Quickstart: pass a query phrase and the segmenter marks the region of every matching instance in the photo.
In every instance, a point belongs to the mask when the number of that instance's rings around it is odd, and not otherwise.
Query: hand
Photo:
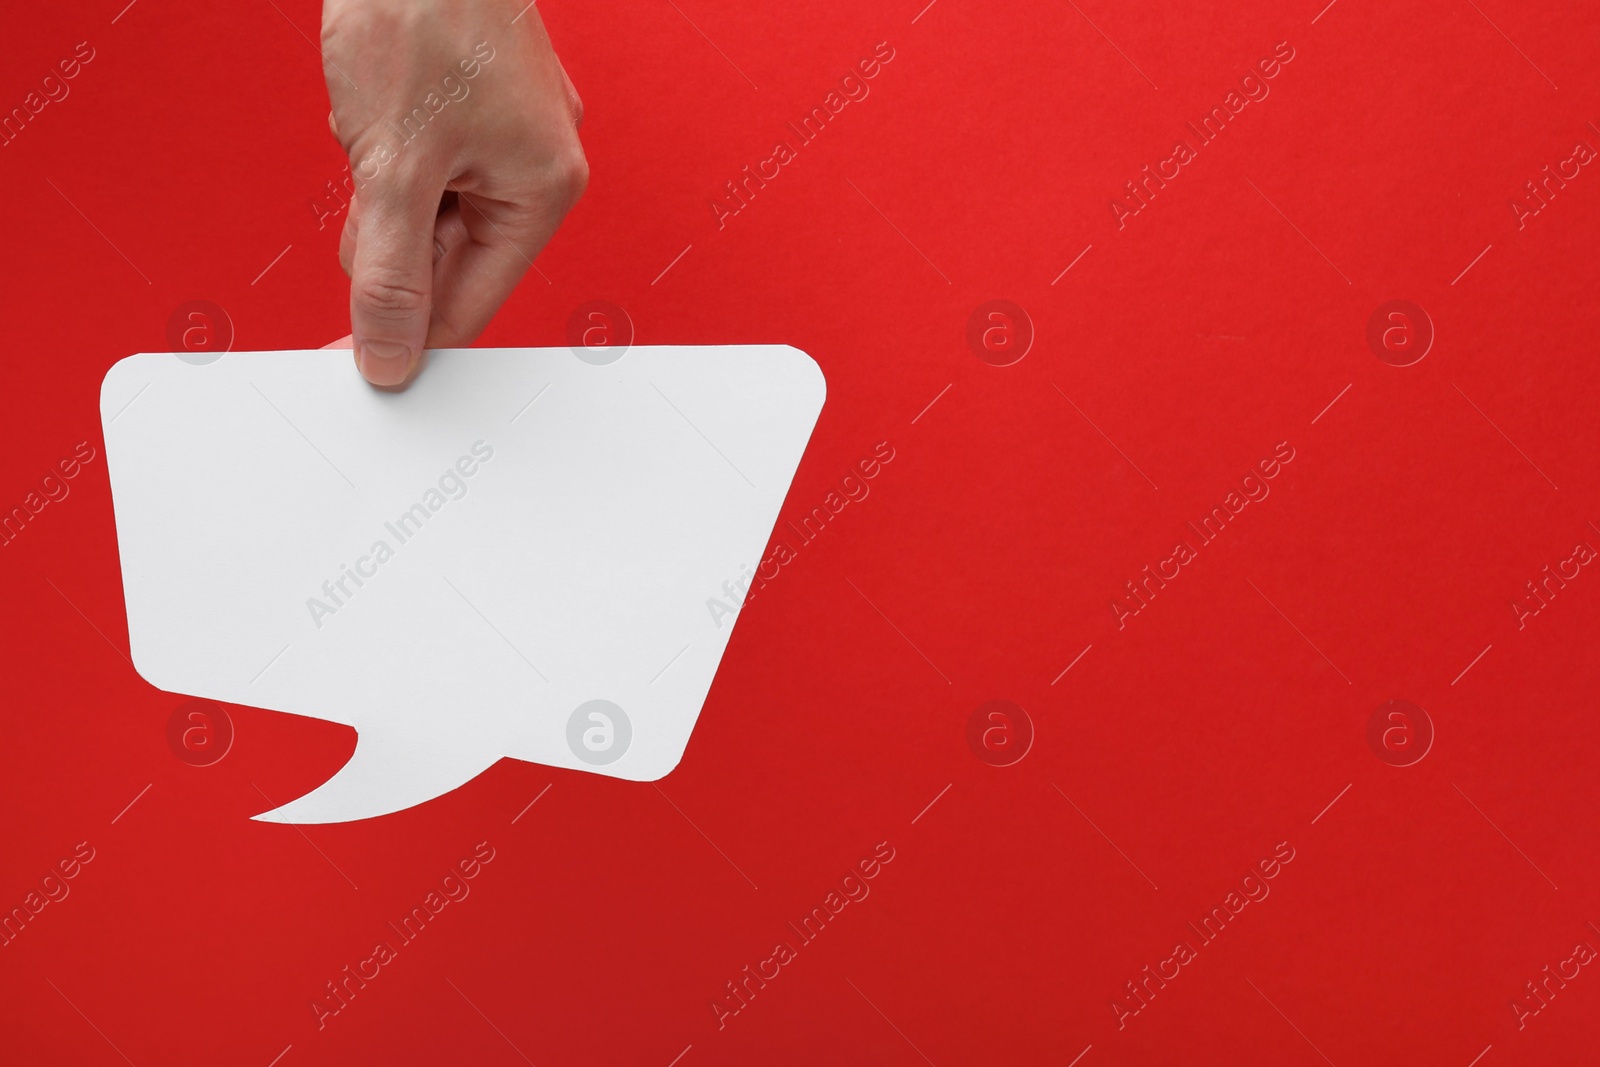
[[[374,386],[403,386],[420,370],[423,348],[464,346],[477,338],[586,187],[588,169],[577,134],[583,106],[551,46],[536,8],[508,0],[325,0],[321,38],[334,135],[349,156],[356,190],[341,238],[340,261],[351,278],[351,326],[357,367]]]

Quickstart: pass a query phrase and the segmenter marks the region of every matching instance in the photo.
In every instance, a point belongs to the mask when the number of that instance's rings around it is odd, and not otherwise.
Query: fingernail
[[[359,358],[361,372],[368,381],[378,385],[397,385],[403,382],[410,368],[411,351],[406,345],[394,342],[366,341],[359,345]]]

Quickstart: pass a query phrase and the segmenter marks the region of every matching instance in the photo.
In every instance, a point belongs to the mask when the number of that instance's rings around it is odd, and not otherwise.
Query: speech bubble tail
[[[321,824],[347,822],[393,813],[421,804],[463,785],[497,762],[500,756],[452,748],[452,741],[435,738],[405,739],[374,733],[359,735],[355,753],[335,775],[319,787],[293,801],[252,817],[256,821],[295,824]]]

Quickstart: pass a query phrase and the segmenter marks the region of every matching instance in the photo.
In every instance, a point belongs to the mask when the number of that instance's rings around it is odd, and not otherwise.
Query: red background
[[[96,856],[0,955],[0,1060],[25,1064],[668,1063],[1539,1064],[1576,1062],[1596,1045],[1600,980],[1587,966],[1521,1028],[1510,1003],[1582,941],[1600,948],[1595,692],[1600,580],[1586,568],[1520,630],[1510,602],[1584,540],[1597,546],[1595,292],[1600,175],[1589,165],[1519,231],[1510,200],[1581,139],[1599,148],[1594,6],[1455,0],[1203,4],[731,3],[722,0],[540,7],[585,105],[591,188],[482,343],[558,346],[573,308],[599,298],[627,308],[641,343],[791,342],[822,364],[830,396],[783,513],[797,519],[881,440],[896,451],[870,488],[746,607],[682,765],[656,787],[508,761],[438,801],[379,820],[302,829],[247,819],[324,781],[353,750],[354,734],[325,722],[233,707],[234,748],[208,768],[176,759],[165,730],[181,698],[151,689],[131,670],[103,454],[0,553],[5,690],[0,907],[12,909],[82,840]],[[344,164],[326,129],[315,3],[96,2],[12,10],[0,49],[0,108],[13,108],[82,40],[97,56],[0,156],[8,349],[0,428],[0,504],[9,511],[80,440],[100,445],[97,383],[119,357],[166,347],[166,319],[184,300],[212,299],[232,315],[238,349],[312,348],[348,331],[346,282],[309,205]],[[883,40],[896,56],[820,137],[720,230],[709,202]],[[1282,40],[1296,58],[1121,231],[1108,202]],[[482,840],[496,850],[470,889],[320,1030],[311,1002]],[[1283,440],[1296,459],[1123,630],[1108,605]],[[719,1030],[713,1001],[883,840],[896,856],[821,936]],[[1122,1030],[1111,1003],[1283,841],[1296,858]],[[1425,360],[1397,369],[1368,349],[1365,324],[1378,304],[1403,297],[1426,308],[1438,335]],[[967,317],[991,298],[1025,307],[1038,337],[1021,363],[991,367],[966,345]],[[1024,706],[1037,736],[1022,762],[994,768],[967,747],[967,718],[994,698]],[[1426,708],[1437,737],[1421,763],[1395,768],[1368,746],[1368,718],[1396,697]]]

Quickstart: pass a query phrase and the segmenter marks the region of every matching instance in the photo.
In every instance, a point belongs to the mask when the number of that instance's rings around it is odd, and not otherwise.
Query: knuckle
[[[354,283],[354,299],[358,305],[371,313],[399,318],[410,316],[427,311],[430,296],[411,280],[387,271],[370,271]]]
[[[412,9],[413,5],[386,5],[356,2],[352,0],[329,0],[324,6],[320,37],[323,45],[359,47],[373,40],[394,40],[399,31],[415,28],[420,20],[420,14]]]
[[[364,31],[367,23],[361,6],[342,2],[325,3],[319,37],[324,54],[333,53],[342,54],[347,51],[347,44],[352,46],[358,42]]]
[[[575,140],[572,147],[558,157],[552,168],[551,181],[558,195],[569,206],[577,201],[583,194],[587,187],[589,179],[589,166],[581,147]]]

